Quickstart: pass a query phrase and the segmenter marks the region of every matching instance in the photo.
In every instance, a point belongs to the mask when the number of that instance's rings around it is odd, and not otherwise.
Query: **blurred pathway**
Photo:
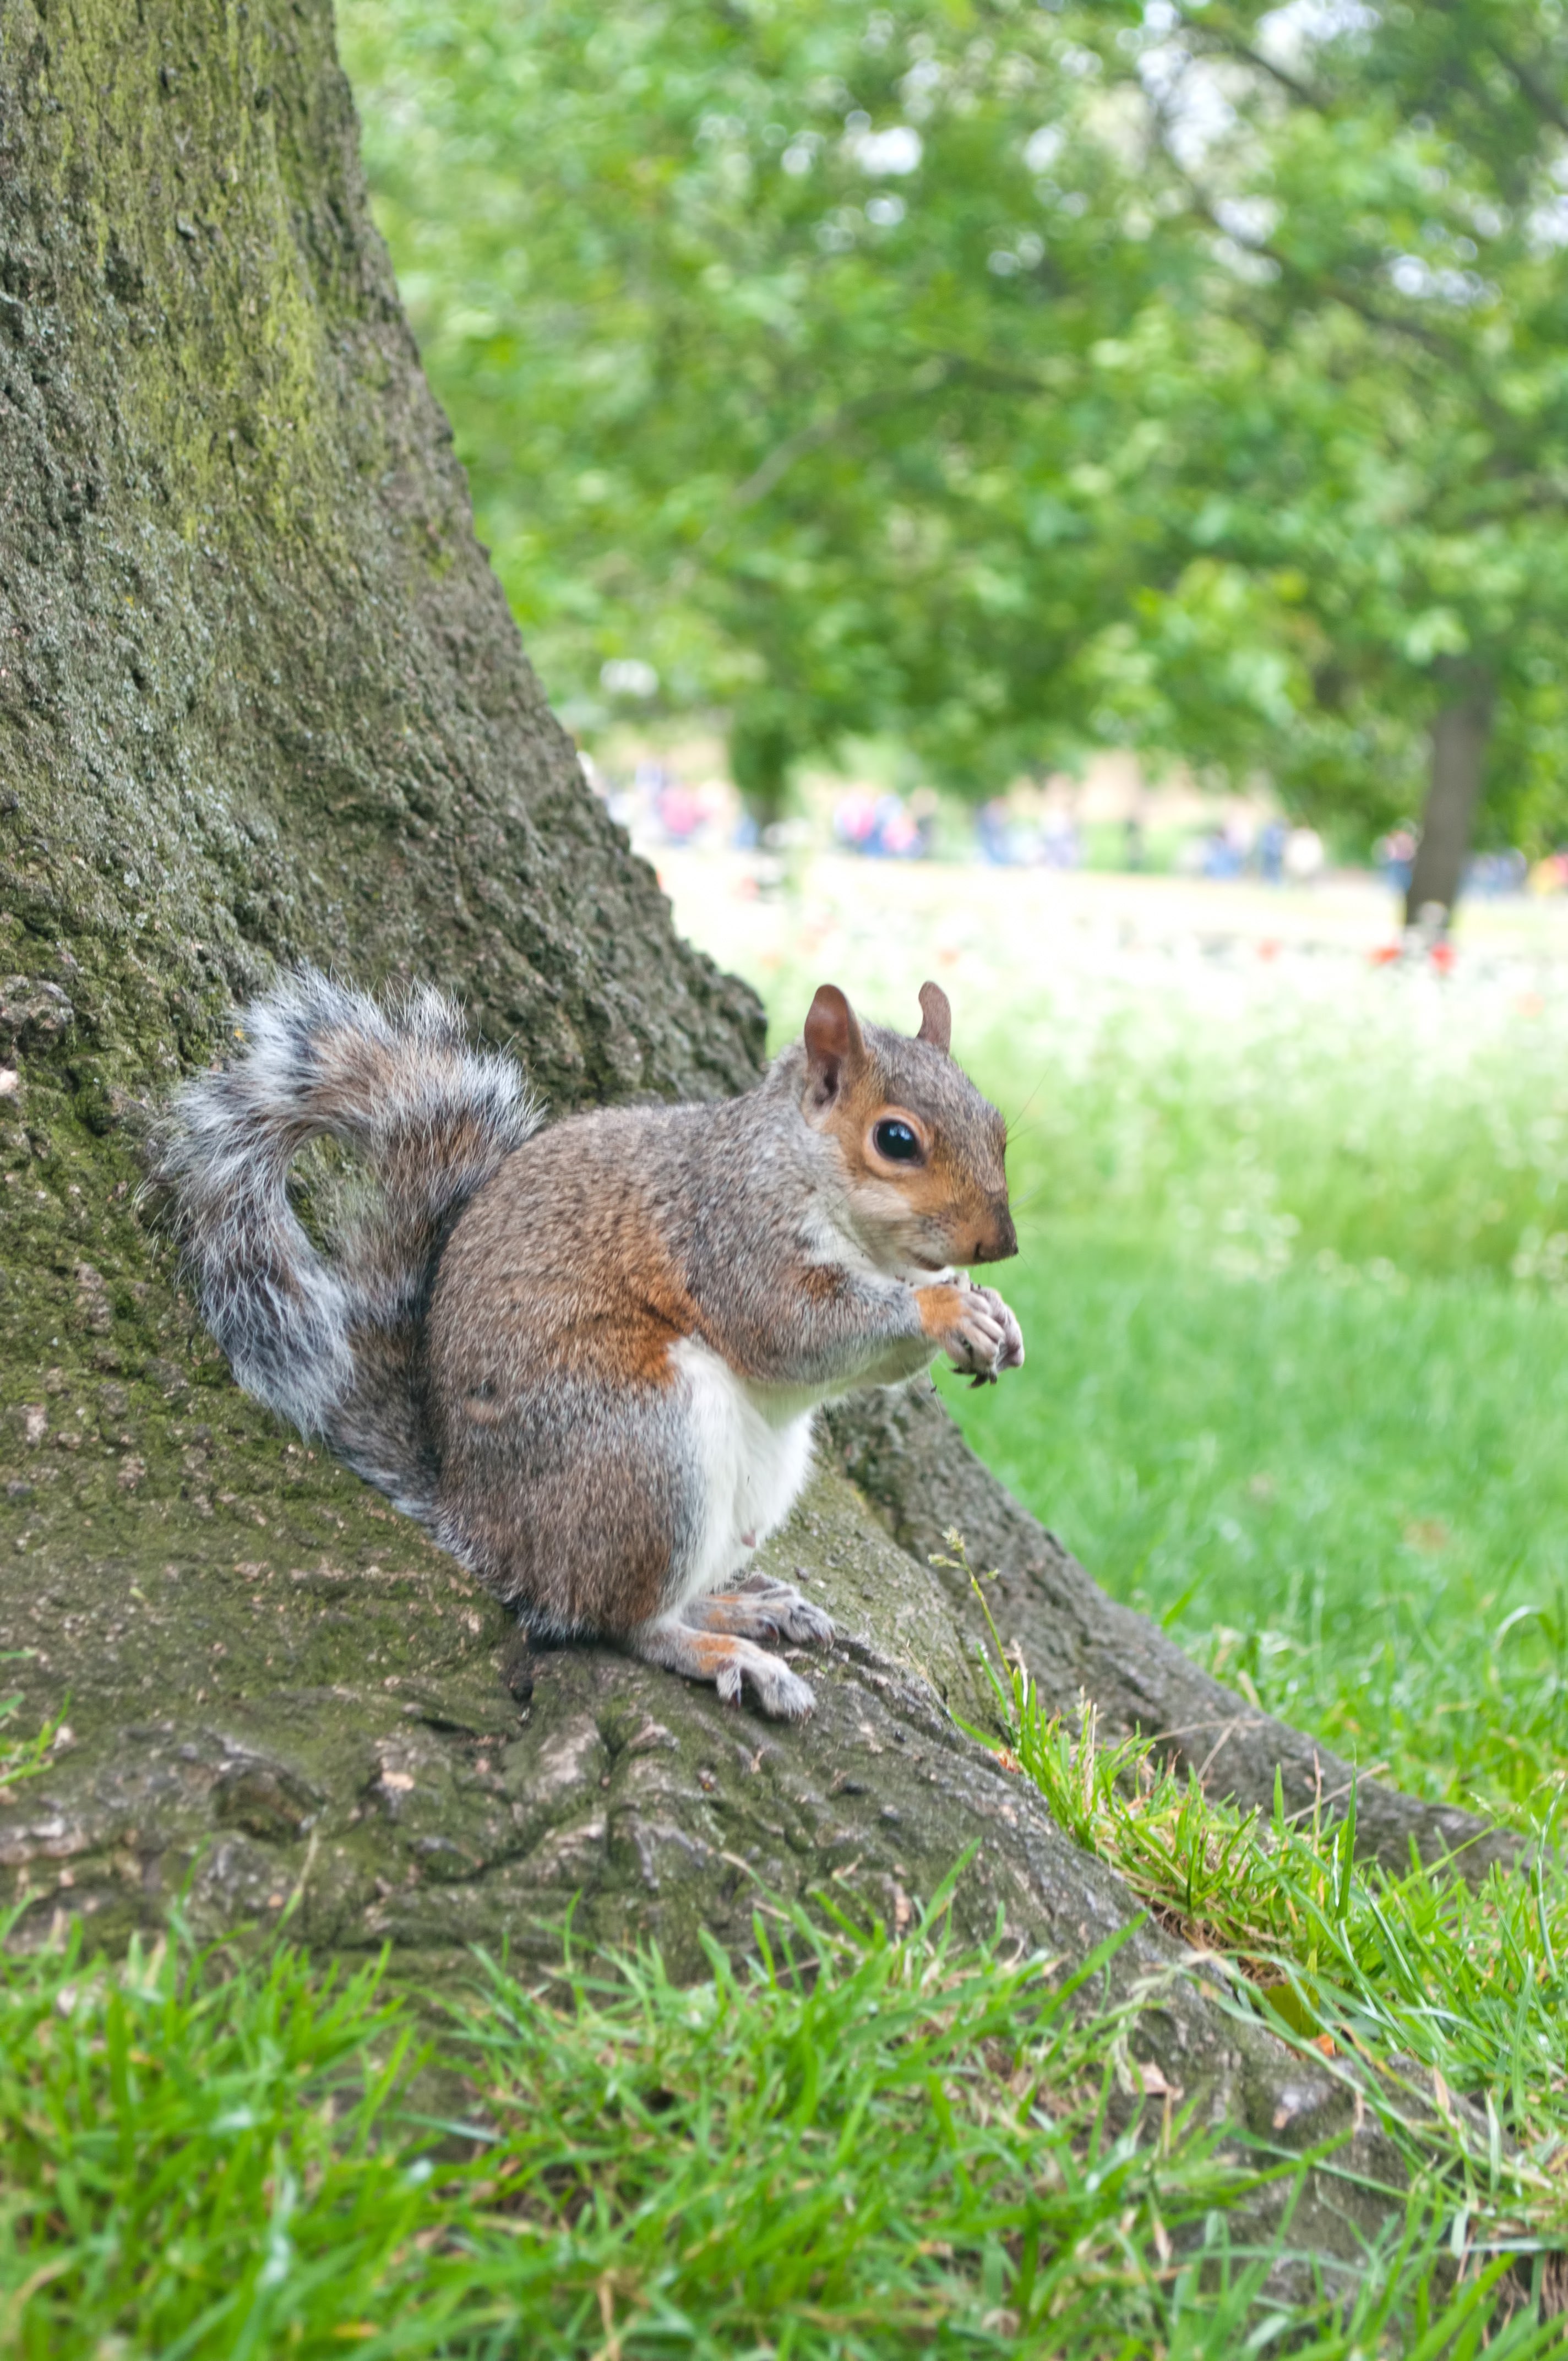
[[[1376,881],[1351,875],[1305,889],[1139,875],[869,862],[833,852],[797,856],[784,866],[749,855],[662,849],[652,857],[680,928],[724,967],[744,973],[767,994],[773,980],[837,965],[846,986],[908,988],[927,972],[1024,999],[1074,970],[1155,984],[1173,961],[1257,970],[1256,985],[1266,990],[1271,964],[1291,972],[1374,968],[1399,942],[1396,899]],[[1568,988],[1568,897],[1475,899],[1461,910],[1450,983],[1541,989],[1554,1000]]]

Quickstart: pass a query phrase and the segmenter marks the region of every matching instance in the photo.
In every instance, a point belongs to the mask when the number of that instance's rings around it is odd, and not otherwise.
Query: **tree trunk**
[[[27,1718],[69,1714],[45,1777],[0,1793],[0,1857],[33,1940],[73,1912],[105,1943],[158,1920],[179,1891],[205,1932],[267,1921],[297,1896],[296,1929],[319,1947],[400,1946],[429,1965],[476,1940],[546,1949],[575,1896],[579,1935],[657,1935],[677,1964],[701,1972],[700,1928],[743,1951],[757,1884],[795,1896],[838,1880],[898,1924],[971,1845],[959,1918],[1074,1959],[1135,1912],[1130,1896],[953,1722],[981,1717],[963,1614],[922,1558],[947,1522],[1006,1567],[1006,1608],[1060,1703],[1086,1678],[1116,1722],[1157,1726],[1196,1759],[1223,1721],[1223,1784],[1266,1806],[1277,1760],[1302,1795],[1310,1747],[1193,1673],[1153,1628],[1113,1606],[974,1463],[927,1400],[870,1410],[839,1440],[909,1551],[837,1472],[824,1475],[770,1558],[814,1585],[841,1620],[809,1725],[773,1727],[602,1648],[520,1661],[510,1620],[410,1524],[246,1401],[201,1334],[137,1209],[139,1131],[171,1081],[225,1049],[229,1005],[293,958],[330,962],[358,982],[419,974],[462,990],[483,1030],[519,1040],[553,1103],[733,1091],[759,1071],[764,1027],[755,999],[676,939],[653,878],[597,806],[522,655],[367,214],[326,0],[0,2],[0,1205],[1,1633]],[[1291,2147],[1344,2130],[1356,2182],[1308,2188],[1292,2241],[1350,2253],[1395,2170],[1387,2144],[1339,2082],[1205,1998],[1178,1947],[1146,1927],[1118,1955],[1116,1979],[1166,1978],[1137,2039],[1201,2105]],[[1363,1791],[1360,1821],[1390,1848],[1474,1834],[1475,1823]]]
[[[740,709],[731,724],[728,750],[732,778],[759,829],[764,831],[784,818],[788,791],[790,764],[795,750],[784,719],[762,703]]]
[[[1490,681],[1476,670],[1449,664],[1442,668],[1449,699],[1437,715],[1431,730],[1430,783],[1419,842],[1406,899],[1406,924],[1431,924],[1434,912],[1440,930],[1447,930],[1458,898],[1476,808],[1481,796],[1491,723],[1493,695]]]

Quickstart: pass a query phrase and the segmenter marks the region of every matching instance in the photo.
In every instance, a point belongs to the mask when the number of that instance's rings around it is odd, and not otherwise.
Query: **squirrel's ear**
[[[838,1093],[847,1071],[859,1065],[865,1056],[860,1027],[847,997],[838,986],[825,983],[817,989],[805,1022],[804,1034],[810,1077],[820,1104],[826,1106]]]
[[[950,1005],[945,992],[935,982],[927,981],[921,986],[918,997],[922,1012],[922,1021],[916,1038],[946,1055],[950,1051],[951,1024]]]

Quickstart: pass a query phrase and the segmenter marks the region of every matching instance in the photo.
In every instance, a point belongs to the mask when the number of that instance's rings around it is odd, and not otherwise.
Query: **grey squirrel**
[[[726,1102],[599,1109],[548,1124],[512,1059],[469,1046],[456,1005],[426,988],[387,1008],[307,969],[253,1003],[238,1020],[244,1051],[179,1091],[163,1127],[157,1161],[203,1317],[245,1389],[331,1448],[422,1525],[542,1637],[599,1636],[739,1699],[744,1681],[767,1714],[798,1719],[812,1708],[811,1687],[757,1641],[829,1639],[828,1617],[789,1586],[746,1574],[754,1548],[785,1519],[807,1476],[816,1405],[854,1389],[905,1381],[941,1353],[981,1382],[1024,1361],[1022,1333],[1001,1297],[960,1270],[1017,1251],[1004,1175],[1004,1123],[949,1056],[950,1009],[939,986],[925,984],[916,1038],[861,1023],[837,986],[817,990],[803,1030],[753,1090]],[[376,1183],[374,1198],[318,1254],[290,1203],[288,1169],[305,1142],[324,1135],[356,1148]]]

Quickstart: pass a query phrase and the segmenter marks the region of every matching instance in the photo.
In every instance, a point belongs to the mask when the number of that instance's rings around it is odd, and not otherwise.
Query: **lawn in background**
[[[764,993],[776,1040],[795,1031],[817,981],[838,980],[869,1016],[913,1029],[919,981],[934,972],[954,1002],[954,1048],[1007,1115],[1021,1256],[994,1273],[1025,1328],[1026,1367],[994,1389],[944,1388],[973,1445],[1113,1594],[1155,1615],[1222,1678],[1411,1789],[1527,1817],[1544,1809],[1568,1762],[1568,928],[1555,944],[1536,911],[1486,916],[1488,933],[1449,967],[1388,962],[1376,906],[1170,884],[911,870],[814,862],[771,904],[667,866],[680,922]]]
[[[1185,1250],[1042,1224],[1025,1231],[1020,1261],[1000,1277],[1024,1323],[1030,1356],[1018,1384],[973,1392],[957,1381],[942,1387],[975,1448],[1115,1594],[1163,1620],[1190,1653],[1244,1693],[1413,1791],[1523,1816],[1540,1811],[1568,1757],[1568,1318],[1560,1307],[1486,1283],[1422,1279],[1405,1288],[1324,1279],[1310,1267],[1247,1280],[1212,1270]]]

